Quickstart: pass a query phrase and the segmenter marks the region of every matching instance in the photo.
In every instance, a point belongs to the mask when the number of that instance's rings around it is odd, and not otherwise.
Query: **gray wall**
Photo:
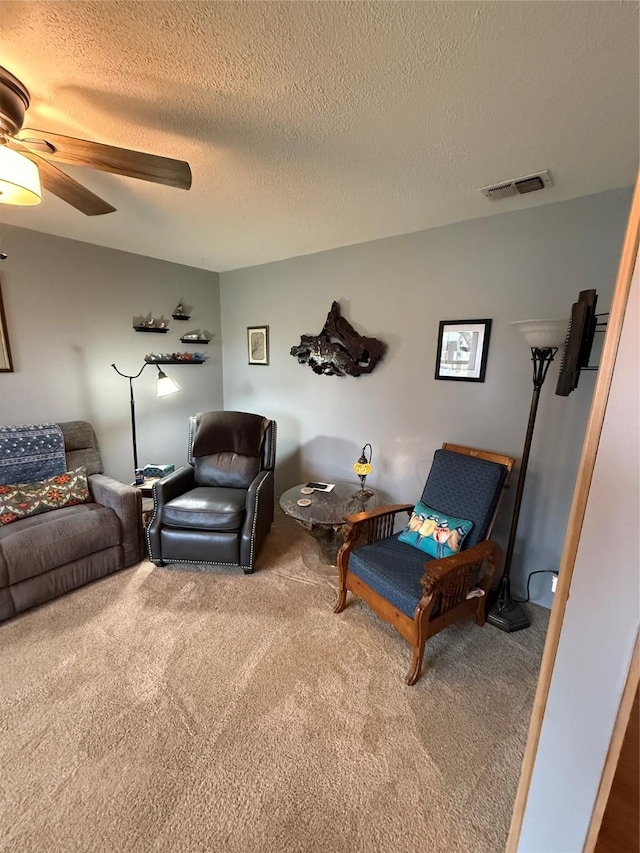
[[[519,319],[567,317],[580,289],[597,288],[600,311],[608,310],[630,201],[630,190],[624,189],[514,213],[510,213],[221,274],[225,408],[260,412],[277,420],[279,427],[277,486],[279,492],[307,478],[353,480],[351,468],[364,442],[372,442],[374,471],[368,482],[393,500],[414,501],[419,497],[435,449],[447,440],[521,456],[532,391],[530,354],[522,337],[509,323]],[[542,393],[513,564],[514,589],[521,595],[528,572],[558,567],[583,435],[594,383],[594,373],[583,374],[579,387],[568,399],[554,395],[558,364],[553,366]],[[359,331],[387,342],[389,351],[373,373],[356,379],[318,376],[288,353],[303,333],[318,334],[333,300],[339,301],[343,314]],[[493,322],[485,383],[435,381],[434,372],[439,321],[490,317]],[[270,327],[270,366],[247,365],[246,326],[264,324]],[[531,582],[532,599],[547,604],[551,602],[550,575],[538,575]],[[509,525],[509,500],[496,527],[496,537],[504,543]]]
[[[637,260],[608,399],[563,623],[518,848],[519,853],[572,853],[583,850],[639,628],[640,577],[638,572],[639,538],[640,406],[640,273]]]
[[[186,464],[188,416],[196,411],[223,408],[218,274],[10,226],[2,226],[2,245],[9,257],[0,263],[0,277],[15,373],[0,374],[0,423],[11,424],[88,419],[96,429],[107,473],[128,482],[133,474],[128,381],[118,376],[110,366],[114,361],[123,373],[132,374],[139,371],[146,353],[203,350],[210,359],[202,366],[167,366],[165,370],[182,388],[183,392],[159,399],[155,395],[157,370],[150,365],[134,383],[139,459],[140,463],[167,462],[177,465]],[[179,300],[193,306],[191,322],[170,321],[170,331],[165,334],[134,333],[132,326],[133,317],[151,312],[169,319]],[[208,347],[181,344],[180,335],[196,327],[206,328],[216,335]]]

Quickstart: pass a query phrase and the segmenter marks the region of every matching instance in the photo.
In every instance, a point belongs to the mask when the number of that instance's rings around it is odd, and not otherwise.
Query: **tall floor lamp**
[[[557,351],[564,344],[569,320],[529,320],[512,323],[512,325],[519,328],[530,347],[533,366],[533,392],[529,417],[516,492],[514,508],[505,560],[504,572],[499,585],[496,599],[487,617],[487,622],[504,631],[511,632],[528,628],[530,623],[520,603],[511,599],[510,574],[517,529],[540,393],[549,368]]]
[[[130,390],[131,425],[133,448],[134,472],[139,468],[138,463],[135,416],[135,402],[133,388],[133,380],[139,377],[143,371],[151,362],[145,362],[136,375],[127,375],[118,370],[115,363],[111,365],[116,372],[121,376],[129,380]],[[161,370],[160,366],[156,364],[158,369],[157,384],[157,396],[159,397],[174,393],[181,390],[177,383],[169,377]]]

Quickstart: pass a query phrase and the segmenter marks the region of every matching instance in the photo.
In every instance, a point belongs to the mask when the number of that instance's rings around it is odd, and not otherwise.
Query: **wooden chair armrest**
[[[364,524],[369,523],[367,542],[370,544],[392,534],[395,516],[400,512],[410,512],[415,504],[393,504],[379,507],[358,513],[345,516],[345,528],[344,543],[338,554],[338,561],[340,566],[340,559],[346,567],[349,555],[359,538]]]
[[[369,510],[358,513],[345,516],[345,522],[350,525],[360,524],[368,520],[397,514],[399,512],[412,510],[415,504],[397,504],[382,506]]]
[[[491,583],[502,557],[501,547],[496,542],[489,540],[485,540],[472,548],[442,559],[434,559],[425,563],[425,570],[421,582],[425,594],[431,594],[437,590],[442,588],[447,578],[462,570],[470,568],[475,564],[481,564],[486,560],[489,564],[489,569],[483,579],[482,586],[486,591]]]

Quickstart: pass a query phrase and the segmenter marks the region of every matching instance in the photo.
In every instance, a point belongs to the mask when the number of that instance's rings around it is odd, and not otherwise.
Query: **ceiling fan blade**
[[[96,195],[55,166],[29,150],[17,140],[9,139],[7,145],[34,162],[38,168],[42,186],[47,190],[83,213],[90,216],[106,214],[117,210],[113,206]]]
[[[53,160],[73,165],[87,166],[95,169],[188,190],[191,186],[192,178],[190,166],[187,162],[61,135],[32,129],[23,129],[19,139],[28,147],[32,142],[38,144],[38,151]]]

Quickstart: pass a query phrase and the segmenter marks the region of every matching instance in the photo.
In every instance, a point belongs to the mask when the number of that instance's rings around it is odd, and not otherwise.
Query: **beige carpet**
[[[307,554],[312,540],[280,513],[254,576],[219,569],[206,573],[142,564],[84,588],[0,626],[0,850],[15,853],[123,852],[218,853],[402,853],[406,851],[496,853],[504,849],[548,617],[542,608],[530,607],[534,627],[512,635],[470,623],[454,626],[428,642],[426,673],[414,688],[402,682],[410,660],[408,647],[392,629],[357,602],[337,617],[332,611],[335,580]]]

